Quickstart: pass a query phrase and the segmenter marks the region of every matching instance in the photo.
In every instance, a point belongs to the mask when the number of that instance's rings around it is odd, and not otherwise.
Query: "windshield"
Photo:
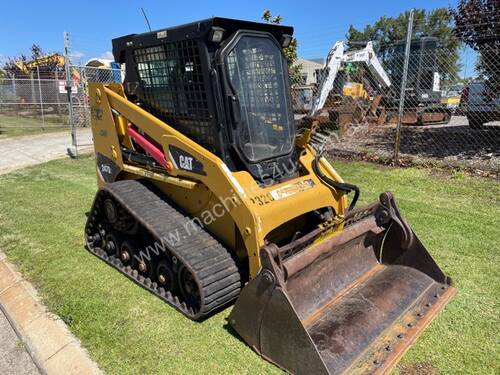
[[[289,100],[289,94],[286,82],[286,63],[278,46],[269,37],[242,36],[226,56],[226,63],[230,83],[238,98],[240,106],[239,147],[248,159],[254,162],[286,154],[290,152],[293,146],[294,138],[294,121]]]

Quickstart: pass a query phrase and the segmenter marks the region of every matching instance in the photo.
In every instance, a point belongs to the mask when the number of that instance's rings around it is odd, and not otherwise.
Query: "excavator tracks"
[[[223,246],[191,218],[184,215],[177,209],[168,203],[155,189],[144,182],[133,180],[127,180],[110,183],[101,188],[96,195],[85,229],[85,236],[87,248],[90,252],[118,270],[132,280],[193,320],[200,320],[237,298],[240,292],[242,282],[236,262],[227,249]]]

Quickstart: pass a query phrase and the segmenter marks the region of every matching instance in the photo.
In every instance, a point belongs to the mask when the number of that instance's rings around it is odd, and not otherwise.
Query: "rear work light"
[[[218,27],[214,26],[215,27],[212,27],[208,37],[211,42],[215,43],[219,43],[222,41],[225,31],[223,28]]]

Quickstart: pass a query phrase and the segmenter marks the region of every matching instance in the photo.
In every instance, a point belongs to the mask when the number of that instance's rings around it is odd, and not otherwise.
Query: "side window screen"
[[[140,97],[142,103],[155,115],[211,151],[217,150],[216,141],[215,126],[209,110],[208,100],[204,81],[198,45],[192,40],[173,42],[154,46],[136,49],[133,54],[138,76],[140,80],[139,84],[142,90]]]

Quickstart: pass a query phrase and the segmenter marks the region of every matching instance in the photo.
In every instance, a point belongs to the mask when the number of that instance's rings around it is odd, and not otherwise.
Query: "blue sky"
[[[264,9],[268,8],[275,14],[280,14],[284,19],[283,23],[295,26],[295,34],[299,41],[299,54],[304,58],[324,57],[333,43],[339,39],[343,39],[349,25],[362,26],[377,19],[382,15],[394,16],[413,7],[432,9],[438,7],[447,7],[454,4],[455,0],[405,1],[336,1],[332,0],[324,1],[257,0],[235,1],[220,0],[214,1],[179,0],[159,1],[144,0],[140,1],[82,1],[5,1],[1,8],[0,59],[27,51],[32,43],[39,43],[46,51],[61,52],[63,48],[63,32],[68,31],[71,36],[75,58],[83,62],[92,57],[98,57],[111,51],[111,38],[133,33],[143,32],[147,30],[140,8],[145,7],[153,29],[156,29],[214,16],[221,16],[258,21]]]

